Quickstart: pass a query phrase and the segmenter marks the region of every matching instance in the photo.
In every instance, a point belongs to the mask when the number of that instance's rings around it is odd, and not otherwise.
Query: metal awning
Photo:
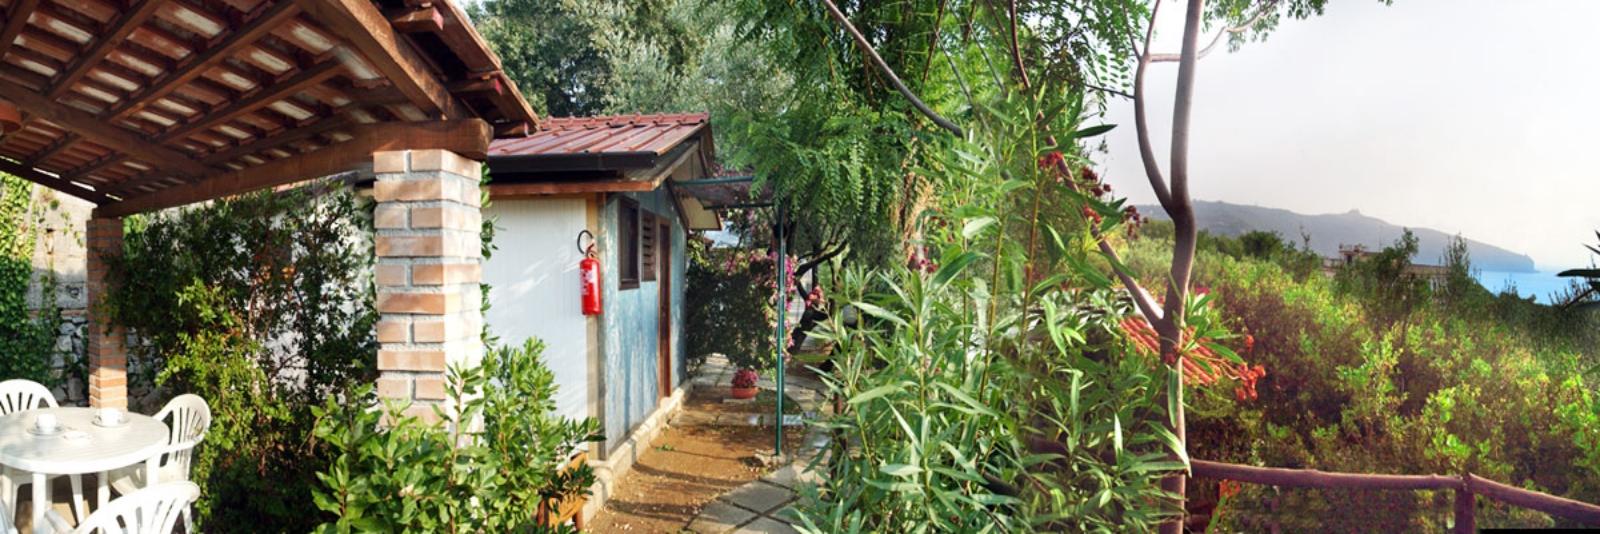
[[[704,209],[715,211],[768,207],[773,206],[770,188],[764,187],[756,190],[753,176],[725,176],[689,181],[674,182],[674,185],[686,194],[696,199]]]

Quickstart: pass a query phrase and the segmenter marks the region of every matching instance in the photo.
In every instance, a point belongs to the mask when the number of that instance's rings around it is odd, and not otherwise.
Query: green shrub
[[[774,261],[754,251],[730,248],[713,248],[701,241],[692,241],[686,280],[685,326],[687,348],[691,358],[699,359],[713,353],[724,354],[736,367],[757,370],[770,369],[774,363],[776,309],[773,304],[775,292]]]
[[[1506,320],[1494,305],[1474,305],[1471,290],[1458,286],[1403,306],[1375,301],[1417,289],[1391,276],[1390,282],[1351,279],[1364,273],[1346,270],[1341,281],[1320,275],[1299,279],[1278,262],[1203,250],[1197,265],[1197,282],[1211,287],[1223,319],[1252,336],[1254,349],[1245,357],[1268,368],[1256,401],[1246,402],[1200,390],[1192,400],[1188,421],[1191,455],[1202,459],[1279,467],[1396,474],[1454,474],[1467,471],[1499,481],[1590,502],[1600,501],[1600,410],[1590,378],[1582,374],[1595,355],[1582,349],[1581,332],[1553,333],[1535,325],[1562,320],[1554,308],[1525,303],[1528,320]],[[1215,528],[1226,530],[1439,530],[1449,526],[1448,493],[1281,490],[1247,485],[1229,501]],[[1562,524],[1538,513],[1487,503],[1479,512],[1479,526],[1545,526]],[[1163,243],[1130,243],[1128,261],[1150,279],[1159,279]],[[1190,510],[1203,509],[1219,500],[1215,481],[1193,483]],[[1341,514],[1341,510],[1363,509],[1360,515]]]
[[[448,424],[434,424],[404,415],[405,405],[389,404],[380,407],[370,385],[358,388],[346,403],[330,397],[317,411],[316,435],[335,455],[325,471],[317,473],[323,485],[313,494],[317,507],[337,518],[316,528],[316,532],[569,532],[570,528],[549,529],[535,525],[535,512],[542,503],[556,502],[563,496],[585,494],[595,479],[587,464],[567,473],[561,471],[581,443],[604,439],[595,420],[573,421],[555,414],[555,377],[539,360],[543,346],[531,339],[518,349],[500,348],[491,352],[480,367],[450,369],[445,406],[459,408],[458,414],[436,406],[435,413]]]
[[[1067,158],[1072,169],[1082,168],[1083,159],[1055,151],[1076,145],[1079,133],[1103,130],[1077,128],[1082,104],[1069,97],[1056,105],[1020,97],[994,103],[972,139],[932,151],[940,187],[920,222],[915,265],[869,272],[835,263],[831,310],[848,310],[825,319],[815,334],[834,344],[833,369],[824,378],[842,411],[817,425],[832,434],[831,446],[819,457],[820,485],[799,507],[805,529],[812,532],[1148,531],[1180,510],[1174,497],[1160,489],[1160,479],[1185,469],[1187,456],[1167,428],[1176,374],[1156,359],[1133,351],[1119,325],[1132,306],[1106,273],[1084,219],[1096,219],[1109,236],[1121,233],[1125,213],[1119,200],[1077,193],[1065,184],[1079,176],[1062,176],[1054,162]],[[1189,324],[1210,332],[1202,307],[1195,306]],[[1046,143],[1045,124],[1060,143]]]
[[[311,440],[314,406],[357,383],[370,381],[377,348],[372,330],[377,317],[373,307],[370,205],[347,188],[328,183],[282,192],[263,192],[129,221],[123,256],[108,263],[114,284],[106,307],[113,320],[129,328],[137,341],[130,346],[130,389],[137,391],[156,386],[146,404],[151,407],[174,393],[195,393],[211,403],[214,422],[190,475],[203,489],[197,517],[210,531],[307,531],[321,519],[305,512],[316,472],[328,461]]]

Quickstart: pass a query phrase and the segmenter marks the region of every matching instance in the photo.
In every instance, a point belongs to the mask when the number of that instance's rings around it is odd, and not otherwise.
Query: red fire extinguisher
[[[582,230],[578,238],[578,247],[585,257],[580,262],[580,278],[582,311],[584,315],[598,315],[602,313],[602,293],[600,263],[596,257],[593,234],[586,230]],[[584,236],[588,236],[590,242],[586,248],[583,244]]]

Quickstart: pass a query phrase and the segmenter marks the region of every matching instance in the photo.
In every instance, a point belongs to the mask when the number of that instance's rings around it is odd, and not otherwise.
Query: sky
[[[1234,53],[1220,48],[1202,60],[1197,74],[1190,157],[1191,193],[1195,199],[1267,206],[1314,214],[1359,211],[1395,224],[1438,229],[1531,255],[1541,270],[1586,266],[1594,259],[1582,245],[1596,243],[1595,230],[1600,230],[1600,69],[1595,54],[1600,48],[1600,0],[1395,0],[1391,7],[1372,0],[1338,0],[1321,17],[1285,21],[1263,42],[1250,42]],[[1120,125],[1107,135],[1108,152],[1095,156],[1113,188],[1138,203],[1155,203],[1138,156],[1131,102],[1118,98],[1108,106],[1106,122]],[[1166,169],[1176,62],[1151,65],[1147,79],[1152,140]],[[1181,3],[1169,2],[1158,25],[1156,52],[1177,52],[1182,29]]]

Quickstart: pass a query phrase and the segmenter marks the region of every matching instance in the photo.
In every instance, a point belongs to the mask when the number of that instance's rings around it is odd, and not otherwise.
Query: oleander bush
[[[576,422],[556,414],[554,376],[540,359],[544,346],[533,339],[519,347],[494,349],[477,368],[452,367],[447,378],[447,400],[433,412],[444,424],[405,415],[407,405],[381,401],[370,386],[362,386],[346,401],[330,398],[317,409],[316,437],[329,447],[334,459],[317,476],[323,484],[314,491],[316,506],[335,518],[317,527],[315,532],[576,532],[568,526],[546,527],[536,523],[536,509],[568,496],[586,494],[595,477],[586,463],[571,471],[562,470],[581,444],[604,439],[594,418]]]
[[[688,252],[689,266],[686,275],[684,332],[689,356],[697,361],[712,353],[724,354],[738,368],[760,371],[772,368],[775,361],[775,328],[776,322],[774,261],[758,251],[742,248],[714,248],[704,241],[691,240]]]

